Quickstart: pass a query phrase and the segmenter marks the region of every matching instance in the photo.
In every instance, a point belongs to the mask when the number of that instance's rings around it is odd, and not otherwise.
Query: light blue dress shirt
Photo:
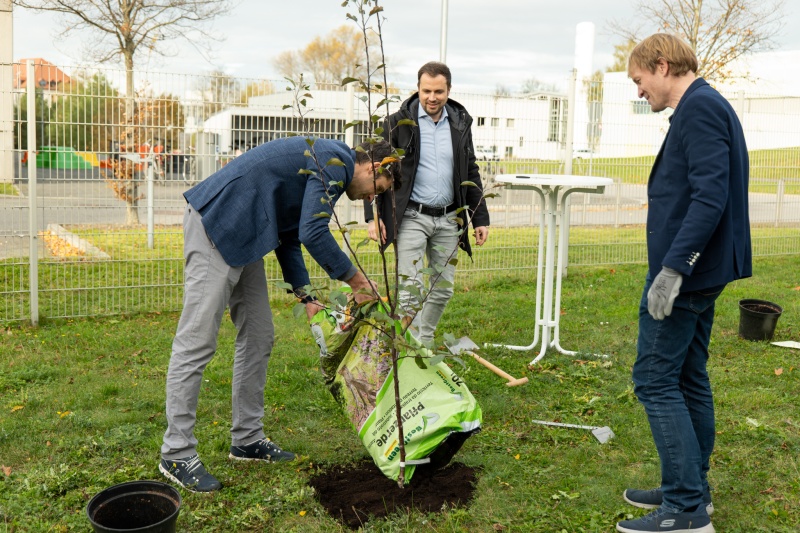
[[[435,123],[420,104],[418,116],[418,123],[420,138],[420,146],[419,163],[417,169],[413,188],[410,198],[417,203],[433,206],[445,207],[453,203],[453,174],[454,162],[453,149],[447,109],[443,108],[439,122]]]

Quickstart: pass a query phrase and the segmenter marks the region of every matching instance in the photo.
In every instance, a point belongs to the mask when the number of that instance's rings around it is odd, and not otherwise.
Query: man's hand
[[[360,304],[370,300],[377,299],[378,287],[374,281],[368,279],[363,273],[359,271],[353,277],[346,281],[352,290],[353,296],[356,303]]]
[[[680,287],[682,283],[682,277],[680,273],[668,267],[663,267],[661,271],[654,280],[647,294],[647,304],[649,313],[655,320],[662,320],[667,316],[671,315],[674,302],[679,292]]]
[[[475,243],[478,246],[482,246],[486,241],[488,237],[489,232],[489,228],[486,226],[481,226],[474,229]]]
[[[368,235],[371,240],[376,241],[378,240],[378,232],[377,227],[380,226],[380,231],[381,243],[386,243],[386,229],[384,224],[382,220],[378,220],[372,219],[368,224]]]
[[[316,314],[324,308],[323,304],[317,300],[313,300],[305,304],[305,308],[308,320],[310,321]]]

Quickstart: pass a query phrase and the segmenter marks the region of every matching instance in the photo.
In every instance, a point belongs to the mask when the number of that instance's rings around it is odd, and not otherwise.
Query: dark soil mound
[[[320,502],[330,515],[350,528],[356,529],[371,519],[384,517],[397,510],[414,509],[424,512],[439,512],[446,503],[449,507],[464,506],[472,499],[476,477],[475,469],[459,463],[454,463],[442,469],[434,470],[417,467],[411,480],[404,489],[400,489],[395,481],[389,480],[371,460],[366,459],[352,466],[331,466],[309,480],[309,484],[315,489]]]

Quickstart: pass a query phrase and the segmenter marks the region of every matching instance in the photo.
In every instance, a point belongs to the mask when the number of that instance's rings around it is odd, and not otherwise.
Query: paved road
[[[120,226],[126,223],[127,204],[116,197],[97,169],[81,170],[62,170],[40,169],[37,177],[38,203],[37,231],[43,231],[48,224],[73,225],[91,224]],[[577,193],[571,196],[570,224],[575,225],[617,225],[644,224],[646,220],[646,186],[623,184],[609,186],[603,195]],[[0,196],[0,258],[28,256],[28,188],[26,179],[14,181],[21,196]],[[539,204],[532,191],[514,190],[500,190],[500,196],[489,201],[493,227],[538,225],[539,211],[530,206]],[[156,225],[181,225],[185,202],[181,194],[189,187],[180,174],[167,173],[166,179],[155,181],[153,199],[154,221]],[[751,193],[751,224],[769,224],[776,222],[776,195]],[[800,196],[786,196],[780,210],[782,222],[800,223]],[[346,219],[363,221],[360,205],[352,205],[344,198],[337,209]],[[147,198],[139,201],[138,211],[140,223],[146,224]],[[140,189],[140,194],[147,192],[144,182]]]

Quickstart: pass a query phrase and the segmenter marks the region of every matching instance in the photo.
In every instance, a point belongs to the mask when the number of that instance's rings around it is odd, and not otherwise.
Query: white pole
[[[345,122],[349,123],[353,122],[355,114],[355,83],[349,83],[346,87]],[[347,220],[352,221],[356,219],[355,210],[363,203],[360,201],[356,202],[348,200],[347,205]],[[350,127],[345,132],[345,143],[352,148],[355,144],[355,139],[354,135],[355,131],[355,127]],[[344,233],[343,237],[345,241],[345,253],[350,257],[350,237],[349,233]]]
[[[0,0],[0,183],[4,182],[11,183],[14,176],[13,151],[13,25],[12,0]]]
[[[146,211],[147,213],[147,245],[148,249],[154,249],[154,185],[155,163],[155,158],[152,145],[150,145],[147,161],[146,181],[147,197]]]
[[[576,100],[576,89],[578,70],[574,68],[571,75],[568,96],[568,110],[566,143],[564,158],[564,175],[572,175],[573,169],[573,152],[574,126],[577,103]],[[562,237],[559,243],[558,249],[559,259],[558,263],[561,267],[560,275],[566,278],[568,263],[568,257],[566,247],[561,245],[562,242],[565,245],[568,241],[570,218],[570,205],[571,197],[568,196],[564,201],[559,223],[560,227],[559,232]]]
[[[442,0],[442,11],[441,30],[440,53],[440,62],[446,63],[447,41],[447,33],[448,11],[448,0]]]
[[[578,73],[577,69],[573,69],[571,73],[568,91],[567,118],[566,123],[567,129],[565,143],[565,148],[563,156],[564,168],[563,175],[571,175],[573,168],[573,150],[575,123],[576,107],[577,107],[576,94],[577,77]]]
[[[589,124],[589,104],[588,99],[589,95],[586,82],[592,75],[592,63],[594,48],[595,25],[591,22],[580,22],[576,27],[574,67],[577,72],[576,97],[576,106],[572,113],[572,119],[575,125],[573,141],[578,149],[588,149],[589,145],[587,132]]]
[[[27,129],[28,169],[29,231],[29,279],[31,324],[37,327],[39,320],[38,297],[38,218],[37,193],[36,126],[36,108],[34,64],[32,60],[27,60]]]

